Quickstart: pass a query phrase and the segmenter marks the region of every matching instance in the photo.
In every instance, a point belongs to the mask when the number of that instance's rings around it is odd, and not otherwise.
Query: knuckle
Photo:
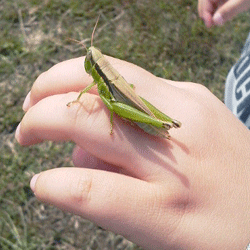
[[[91,198],[91,193],[93,180],[93,176],[88,172],[85,173],[80,175],[77,175],[75,179],[72,183],[70,190],[70,194],[74,203],[78,203],[83,204],[89,203],[89,202]]]
[[[79,129],[85,128],[85,131],[93,132],[94,131],[101,131],[99,132],[105,131],[109,131],[109,121],[108,110],[104,108],[104,104],[103,104],[98,96],[93,95],[86,93],[79,101],[79,105],[73,105],[75,110],[71,113],[74,117],[75,121],[73,124],[74,128],[73,128],[75,131]]]

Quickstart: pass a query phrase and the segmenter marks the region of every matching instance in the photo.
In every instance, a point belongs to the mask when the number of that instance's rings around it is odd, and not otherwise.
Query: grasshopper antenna
[[[72,38],[68,38],[69,40],[79,44],[83,46],[86,51],[88,51],[86,46],[82,41],[78,41],[78,40]]]
[[[100,17],[100,15],[99,15],[95,24],[91,37],[91,46],[93,46],[93,40],[95,31]]]

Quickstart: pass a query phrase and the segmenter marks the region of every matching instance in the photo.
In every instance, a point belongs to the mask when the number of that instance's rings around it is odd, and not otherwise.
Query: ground
[[[94,44],[106,54],[137,64],[158,76],[177,81],[190,81],[200,83],[206,86],[219,98],[223,101],[224,83],[228,71],[240,55],[240,51],[250,30],[249,13],[241,14],[231,22],[222,27],[207,29],[198,17],[196,0],[188,0],[150,1],[146,0],[134,1],[92,1],[69,1],[47,0],[39,2],[30,0],[2,0],[0,10],[0,87],[0,224],[0,249],[124,249],[141,249],[121,236],[106,231],[91,223],[77,216],[63,212],[51,206],[45,205],[37,201],[29,187],[29,181],[34,174],[44,170],[56,167],[73,166],[71,159],[72,143],[55,143],[49,142],[26,148],[19,146],[14,138],[15,129],[24,114],[21,107],[24,99],[37,76],[58,62],[83,55],[85,51],[79,44],[73,43],[69,38],[85,41],[89,45],[91,35],[95,22],[100,14],[100,19],[95,35]]]

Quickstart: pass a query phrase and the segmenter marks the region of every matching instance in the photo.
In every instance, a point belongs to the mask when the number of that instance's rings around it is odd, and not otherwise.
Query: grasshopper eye
[[[91,61],[92,57],[92,53],[91,50],[88,49],[87,51],[86,58],[87,60]]]

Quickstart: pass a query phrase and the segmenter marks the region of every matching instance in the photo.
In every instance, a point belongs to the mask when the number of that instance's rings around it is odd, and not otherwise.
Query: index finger
[[[26,111],[35,104],[42,99],[51,95],[67,93],[73,91],[79,91],[89,84],[92,80],[90,76],[86,72],[84,68],[84,57],[80,57],[73,59],[69,60],[59,63],[55,65],[47,71],[42,73],[36,80],[33,85],[30,92],[25,100],[27,104],[25,108],[25,112]]]
[[[85,71],[84,64],[84,57],[80,57],[62,62],[57,64],[47,71],[41,74],[34,83],[30,92],[26,98],[25,103],[23,109],[26,111],[42,99],[52,95],[65,93],[72,92],[78,92],[83,89],[93,81],[92,77]],[[155,85],[153,88],[151,87],[155,79],[155,76],[149,72],[131,63],[120,60],[109,56],[105,56],[105,59],[109,61],[112,66],[124,77],[127,82],[136,86],[136,92],[145,98],[152,98],[152,89],[158,94],[158,92]],[[173,86],[168,85],[163,81],[158,79],[158,87],[161,88],[161,83],[165,88],[169,88],[173,89]],[[97,93],[96,91],[91,93]]]

